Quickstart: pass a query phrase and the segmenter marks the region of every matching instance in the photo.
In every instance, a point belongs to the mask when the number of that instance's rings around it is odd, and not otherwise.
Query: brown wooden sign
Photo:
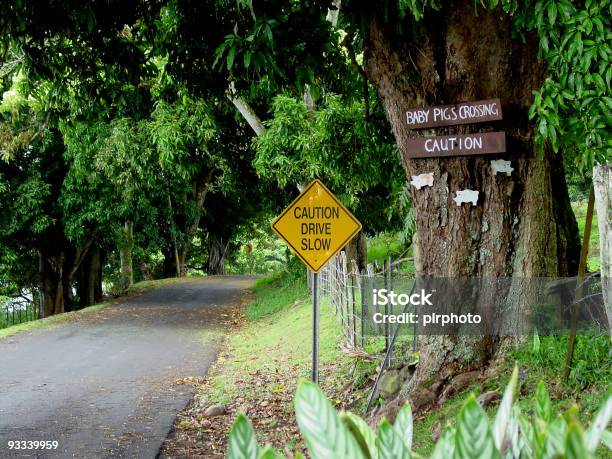
[[[501,104],[499,99],[492,99],[478,101],[459,103],[451,105],[444,105],[409,109],[406,113],[408,128],[415,129],[466,124],[493,121],[502,119],[502,113]]]
[[[420,137],[409,139],[406,147],[407,151],[406,156],[410,158],[443,157],[450,156],[475,155],[486,154],[502,153],[506,151],[506,145],[505,132],[489,132],[487,133],[478,133],[458,135]]]

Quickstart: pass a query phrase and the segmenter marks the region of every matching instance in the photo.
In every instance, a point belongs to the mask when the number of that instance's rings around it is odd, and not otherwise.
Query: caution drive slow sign
[[[275,219],[272,225],[273,230],[284,240],[293,251],[312,271],[316,273],[361,230],[361,224],[319,180],[315,180]]]

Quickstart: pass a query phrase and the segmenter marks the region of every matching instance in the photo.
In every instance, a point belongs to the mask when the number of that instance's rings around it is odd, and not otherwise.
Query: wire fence
[[[373,298],[372,292],[382,288],[392,290],[398,282],[413,277],[412,272],[401,270],[404,263],[410,260],[399,257],[395,260],[390,257],[381,264],[368,264],[366,269],[360,271],[354,259],[350,261],[343,250],[327,264],[320,274],[321,295],[334,312],[340,322],[346,348],[350,351],[365,352],[373,354],[384,353],[391,348],[396,326],[387,323],[377,324],[372,322],[371,317],[375,313],[389,314],[388,305],[381,308]],[[414,333],[403,333],[403,339],[414,349],[416,345]]]
[[[0,303],[0,329],[26,322],[37,320],[41,317],[39,306],[37,302],[16,302],[8,300],[4,303]]]
[[[339,252],[319,274],[320,290],[323,305],[327,304],[339,320],[344,338],[344,348],[346,352],[381,361],[375,383],[368,401],[368,407],[377,393],[379,381],[388,369],[399,368],[407,362],[405,357],[418,358],[419,336],[436,335],[456,335],[533,336],[534,342],[539,342],[539,334],[555,336],[577,332],[586,336],[609,336],[608,314],[602,302],[602,286],[598,273],[591,273],[585,278],[430,278],[416,279],[411,264],[405,264],[409,259],[402,259],[403,254],[395,260],[390,257],[381,264],[370,264],[360,272],[355,261],[348,258],[345,252]],[[378,301],[378,293],[383,297],[395,290],[403,294],[417,297],[425,292],[436,292],[434,304],[413,306],[408,301],[393,309],[389,301]],[[475,327],[459,325],[427,325],[422,318],[438,317],[468,319],[472,312],[479,312]],[[399,314],[419,316],[419,321],[389,323],[386,319],[381,322],[372,319],[377,315],[385,318]],[[571,363],[571,351],[568,346],[567,357]]]

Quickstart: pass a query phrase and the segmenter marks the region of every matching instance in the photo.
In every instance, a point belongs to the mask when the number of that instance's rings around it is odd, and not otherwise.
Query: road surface
[[[77,319],[49,328],[36,330],[0,340],[0,458],[11,457],[111,458],[122,457],[155,458],[173,423],[176,414],[191,400],[195,390],[192,384],[175,384],[181,378],[205,375],[218,350],[222,324],[230,305],[237,302],[242,291],[252,283],[253,277],[212,277],[182,282],[150,291],[99,311],[78,315]],[[59,441],[58,449],[52,451],[30,450],[8,450],[8,441],[37,440]]]

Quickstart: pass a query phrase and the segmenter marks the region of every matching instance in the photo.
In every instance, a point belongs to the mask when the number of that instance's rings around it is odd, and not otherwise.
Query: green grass
[[[255,295],[255,299],[247,305],[246,312],[248,320],[254,320],[274,313],[297,301],[305,299],[308,295],[308,289],[305,276],[296,277],[288,275],[284,273],[279,273],[274,275],[264,278],[258,280],[253,288]]]
[[[395,258],[401,254],[403,249],[404,248],[400,242],[397,234],[381,234],[372,238],[368,238],[367,245],[368,243],[368,262],[381,264],[387,261],[388,257],[391,256]]]
[[[73,320],[77,316],[93,312],[100,310],[112,304],[114,301],[106,301],[77,311],[69,312],[33,321],[26,322],[5,328],[0,329],[0,339],[6,338],[22,332],[53,326]]]
[[[127,289],[126,295],[131,296],[143,293],[143,292],[148,290],[176,284],[181,283],[187,283],[195,281],[200,281],[207,276],[188,276],[190,277],[172,278],[167,278],[155,280],[141,281],[132,285],[132,286]]]
[[[567,341],[567,337],[560,336],[540,337],[539,348],[528,342],[511,351],[496,376],[484,381],[482,387],[477,384],[470,388],[455,395],[441,406],[430,412],[421,420],[416,422],[414,435],[416,451],[423,455],[430,455],[433,449],[432,431],[448,422],[453,423],[457,413],[470,392],[478,394],[484,391],[497,390],[502,393],[509,380],[514,364],[518,365],[521,370],[521,394],[518,398],[521,409],[528,414],[533,413],[535,387],[539,381],[544,381],[547,385],[551,398],[551,405],[555,413],[564,412],[576,403],[580,409],[580,420],[588,426],[598,409],[609,393],[612,386],[612,365],[609,358],[610,346],[609,338],[605,336],[593,337],[579,336],[576,345],[573,368],[568,383],[561,382],[561,378]],[[492,418],[498,406],[486,409]]]
[[[6,298],[0,297],[0,329],[6,328],[30,321],[38,320],[38,306],[32,303],[26,305],[26,309],[21,309],[6,313],[5,305]]]
[[[599,252],[600,254],[599,230],[596,212],[594,211],[591,230],[591,233],[589,241],[589,252],[587,260],[587,267],[591,273],[600,269],[600,259]],[[572,202],[572,207],[577,220],[580,234],[581,242],[582,243],[586,221],[587,206],[588,202],[585,200],[581,201]]]
[[[170,278],[150,281],[143,281],[135,284],[129,288],[125,295],[116,299],[107,300],[103,302],[75,311],[64,313],[37,320],[30,321],[0,329],[0,339],[12,336],[18,333],[58,325],[64,323],[69,322],[82,315],[98,311],[126,297],[134,296],[143,293],[144,291],[169,285],[181,282],[189,282],[195,278]]]
[[[218,362],[219,366],[212,379],[212,387],[207,387],[206,397],[222,403],[231,400],[238,390],[243,394],[245,387],[241,382],[258,372],[270,374],[290,367],[298,371],[300,377],[309,377],[311,369],[312,333],[312,306],[304,280],[293,279],[286,275],[276,275],[259,281],[253,288],[255,298],[246,308],[248,321],[245,326],[229,337],[227,343],[228,353],[220,358]],[[322,304],[320,326],[320,365],[336,364],[345,357],[339,353],[339,344],[342,337],[340,327],[335,317],[325,304]],[[247,390],[253,395],[260,391],[274,390],[270,387],[249,385]]]

